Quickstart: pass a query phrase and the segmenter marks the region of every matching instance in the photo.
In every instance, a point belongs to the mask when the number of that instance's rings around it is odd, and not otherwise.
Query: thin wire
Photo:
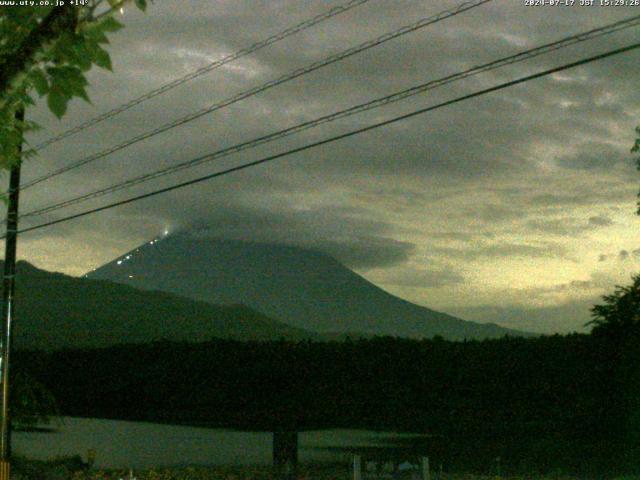
[[[183,182],[167,187],[78,213],[55,220],[19,230],[18,233],[25,233],[68,221],[158,195],[164,193],[219,177],[282,158],[297,153],[363,133],[407,119],[447,106],[523,83],[552,74],[636,49],[640,47],[640,42],[631,45],[540,72],[507,82],[431,106],[364,127],[331,137],[277,154]],[[7,235],[3,235],[0,239],[4,239]]]
[[[182,77],[165,84],[113,109],[95,117],[60,134],[50,138],[35,146],[34,150],[38,151],[50,145],[117,115],[147,100],[151,99],[200,76],[282,40],[340,14],[344,13],[369,1],[370,0],[352,0],[343,5],[335,7],[321,14],[315,16],[258,42],[200,68]]]
[[[318,126],[405,99],[450,83],[502,67],[520,62],[579,43],[613,33],[640,24],[640,15],[607,25],[509,56],[438,79],[434,80],[327,115],[245,142],[222,149],[215,152],[146,174],[79,196],[33,210],[21,215],[20,218],[41,215],[93,199],[158,178],[190,168],[299,133]]]
[[[493,0],[472,0],[464,3],[455,8],[444,11],[379,37],[325,58],[304,67],[293,70],[275,79],[253,88],[239,93],[229,98],[182,117],[152,130],[139,135],[92,155],[86,157],[22,185],[20,189],[24,190],[37,184],[69,171],[93,162],[124,149],[134,144],[192,121],[203,116],[231,105],[245,99],[299,77],[391,40],[438,22],[489,2]]]

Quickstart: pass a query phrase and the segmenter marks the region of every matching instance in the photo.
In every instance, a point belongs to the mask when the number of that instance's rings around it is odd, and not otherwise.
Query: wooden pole
[[[422,457],[422,479],[425,480],[430,480],[430,467],[429,458],[427,457]]]
[[[5,254],[3,284],[2,329],[0,364],[0,382],[1,386],[0,415],[0,480],[9,480],[10,472],[11,444],[11,430],[9,400],[10,396],[10,357],[12,334],[12,326],[14,313],[15,279],[18,219],[18,206],[20,182],[20,171],[21,157],[11,168],[10,173],[9,198],[7,216],[7,226],[5,244]],[[20,122],[24,121],[24,109],[20,109],[16,114],[16,121]],[[20,157],[23,145],[19,145],[18,157]]]
[[[354,473],[353,480],[362,480],[362,460],[360,455],[354,455],[353,462],[353,471]]]

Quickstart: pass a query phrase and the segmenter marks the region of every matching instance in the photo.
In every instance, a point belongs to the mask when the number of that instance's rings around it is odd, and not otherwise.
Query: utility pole
[[[18,150],[18,159],[11,167],[7,216],[7,226],[5,244],[5,256],[3,282],[2,324],[2,336],[0,346],[1,351],[0,358],[0,383],[1,387],[0,412],[0,480],[9,480],[10,473],[11,441],[11,429],[9,405],[10,385],[9,367],[12,332],[12,325],[14,314],[15,274],[16,260],[18,216],[18,206],[20,182],[20,176],[22,145],[21,140]],[[18,123],[24,121],[24,109],[20,108],[16,113],[15,118]]]

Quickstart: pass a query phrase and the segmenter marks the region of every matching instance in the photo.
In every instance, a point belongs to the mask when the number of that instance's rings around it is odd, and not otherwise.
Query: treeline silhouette
[[[477,341],[452,342],[437,338],[421,341],[386,337],[338,342],[245,342],[215,339],[201,343],[163,341],[98,349],[16,352],[14,365],[51,390],[63,415],[137,420],[261,430],[345,427],[431,433],[435,435],[424,444],[434,464],[450,470],[487,471],[499,456],[504,472],[564,472],[587,473],[627,471],[637,468],[640,379],[638,372],[638,334],[602,332],[590,335],[578,334]]]

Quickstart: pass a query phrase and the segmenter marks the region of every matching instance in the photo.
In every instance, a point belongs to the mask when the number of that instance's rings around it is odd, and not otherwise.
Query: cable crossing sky
[[[149,131],[131,138],[95,154],[88,156],[21,185],[21,191],[67,172],[88,164],[124,149],[130,146],[195,120],[203,116],[224,108],[262,92],[342,60],[389,41],[439,22],[490,2],[493,0],[475,0],[463,3],[454,8],[446,10],[368,41],[305,66],[291,71],[277,78],[258,86],[239,93],[222,101],[213,104],[198,111],[182,117]]]
[[[315,16],[269,37],[202,67],[184,76],[174,80],[93,118],[85,122],[46,140],[35,146],[34,150],[40,150],[50,145],[82,131],[103,121],[124,112],[137,105],[166,92],[200,76],[257,51],[309,28],[322,22],[366,3],[371,0],[352,0],[343,5],[334,7],[323,13]]]
[[[626,19],[533,48],[435,80],[430,81],[327,115],[289,127],[285,129],[222,149],[215,152],[146,174],[82,195],[30,211],[20,216],[21,219],[48,213],[125,189],[158,178],[190,168],[277,140],[281,139],[324,124],[405,99],[453,82],[508,65],[517,63],[579,43],[601,37],[634,26],[640,25],[640,14]]]
[[[68,221],[155,196],[164,193],[182,188],[266,163],[304,151],[341,140],[427,113],[431,111],[520,84],[555,73],[573,68],[627,52],[640,48],[640,42],[593,56],[537,73],[506,82],[443,102],[432,106],[416,110],[412,112],[328,138],[277,154],[183,182],[130,198],[37,225],[19,230],[18,233],[25,233]],[[4,234],[1,238],[7,238]]]

